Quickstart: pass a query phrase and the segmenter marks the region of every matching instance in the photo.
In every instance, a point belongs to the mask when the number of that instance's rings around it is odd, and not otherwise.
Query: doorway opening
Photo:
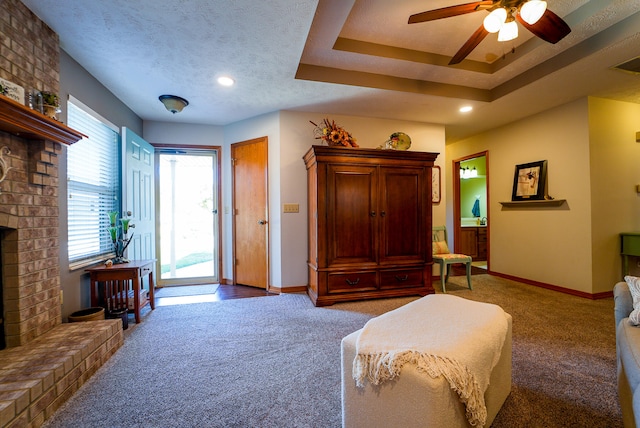
[[[462,158],[453,161],[454,203],[454,244],[455,252],[470,255],[473,259],[473,266],[489,270],[489,241],[490,221],[488,152],[481,152]]]
[[[157,197],[156,198],[158,255],[160,271],[157,275],[158,287],[183,285],[218,284],[221,270],[220,251],[220,220],[219,216],[220,196],[220,151],[218,147],[186,147],[172,148],[156,146],[156,159],[158,179]]]

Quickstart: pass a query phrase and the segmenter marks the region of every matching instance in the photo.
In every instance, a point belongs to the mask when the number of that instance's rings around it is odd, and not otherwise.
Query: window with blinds
[[[113,128],[71,101],[68,101],[68,126],[88,136],[70,146],[67,151],[68,209],[68,252],[70,268],[78,268],[106,258],[114,251],[108,230],[109,224],[108,211],[119,211],[118,197],[119,193],[119,134]]]

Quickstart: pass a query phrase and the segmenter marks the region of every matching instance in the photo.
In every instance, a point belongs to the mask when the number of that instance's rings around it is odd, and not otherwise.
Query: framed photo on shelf
[[[515,169],[512,196],[512,201],[539,200],[545,200],[545,195],[547,172],[547,160],[516,165]]]
[[[439,166],[432,166],[432,202],[437,204],[441,202],[441,172]]]

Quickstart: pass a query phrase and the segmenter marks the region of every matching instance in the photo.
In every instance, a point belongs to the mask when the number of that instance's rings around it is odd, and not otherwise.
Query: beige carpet
[[[43,426],[50,428],[80,426],[96,428],[169,426],[174,427],[340,427],[341,417],[340,388],[340,338],[360,328],[372,317],[406,304],[415,298],[385,299],[337,304],[326,308],[314,308],[307,296],[300,294],[285,294],[277,297],[236,299],[227,301],[158,307],[153,311],[145,310],[141,324],[130,325],[123,347]],[[614,428],[623,426],[616,393],[616,373],[613,298],[593,301],[530,286],[484,274],[472,277],[474,291],[466,289],[466,277],[452,277],[447,286],[450,293],[471,299],[499,304],[513,316],[513,380],[511,393],[493,424],[493,428],[536,427],[569,427]]]
[[[613,427],[622,426],[620,409],[617,397],[615,339],[615,326],[613,312],[613,298],[594,301],[532,286],[488,275],[477,275],[472,277],[473,292],[466,288],[466,277],[452,277],[447,285],[448,293],[475,300],[497,304],[513,316],[513,382],[512,393],[494,422],[493,427]]]

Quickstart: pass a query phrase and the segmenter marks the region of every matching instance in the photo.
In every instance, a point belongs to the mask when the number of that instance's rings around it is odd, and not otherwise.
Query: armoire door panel
[[[381,215],[380,219],[382,231],[381,236],[381,247],[380,262],[397,259],[406,261],[424,260],[423,250],[424,210],[423,206],[424,168],[381,168]]]
[[[374,195],[377,190],[376,169],[369,167],[347,167],[330,165],[328,169],[327,191],[328,212],[328,265],[372,262],[376,262],[375,245],[375,227],[377,214]]]

